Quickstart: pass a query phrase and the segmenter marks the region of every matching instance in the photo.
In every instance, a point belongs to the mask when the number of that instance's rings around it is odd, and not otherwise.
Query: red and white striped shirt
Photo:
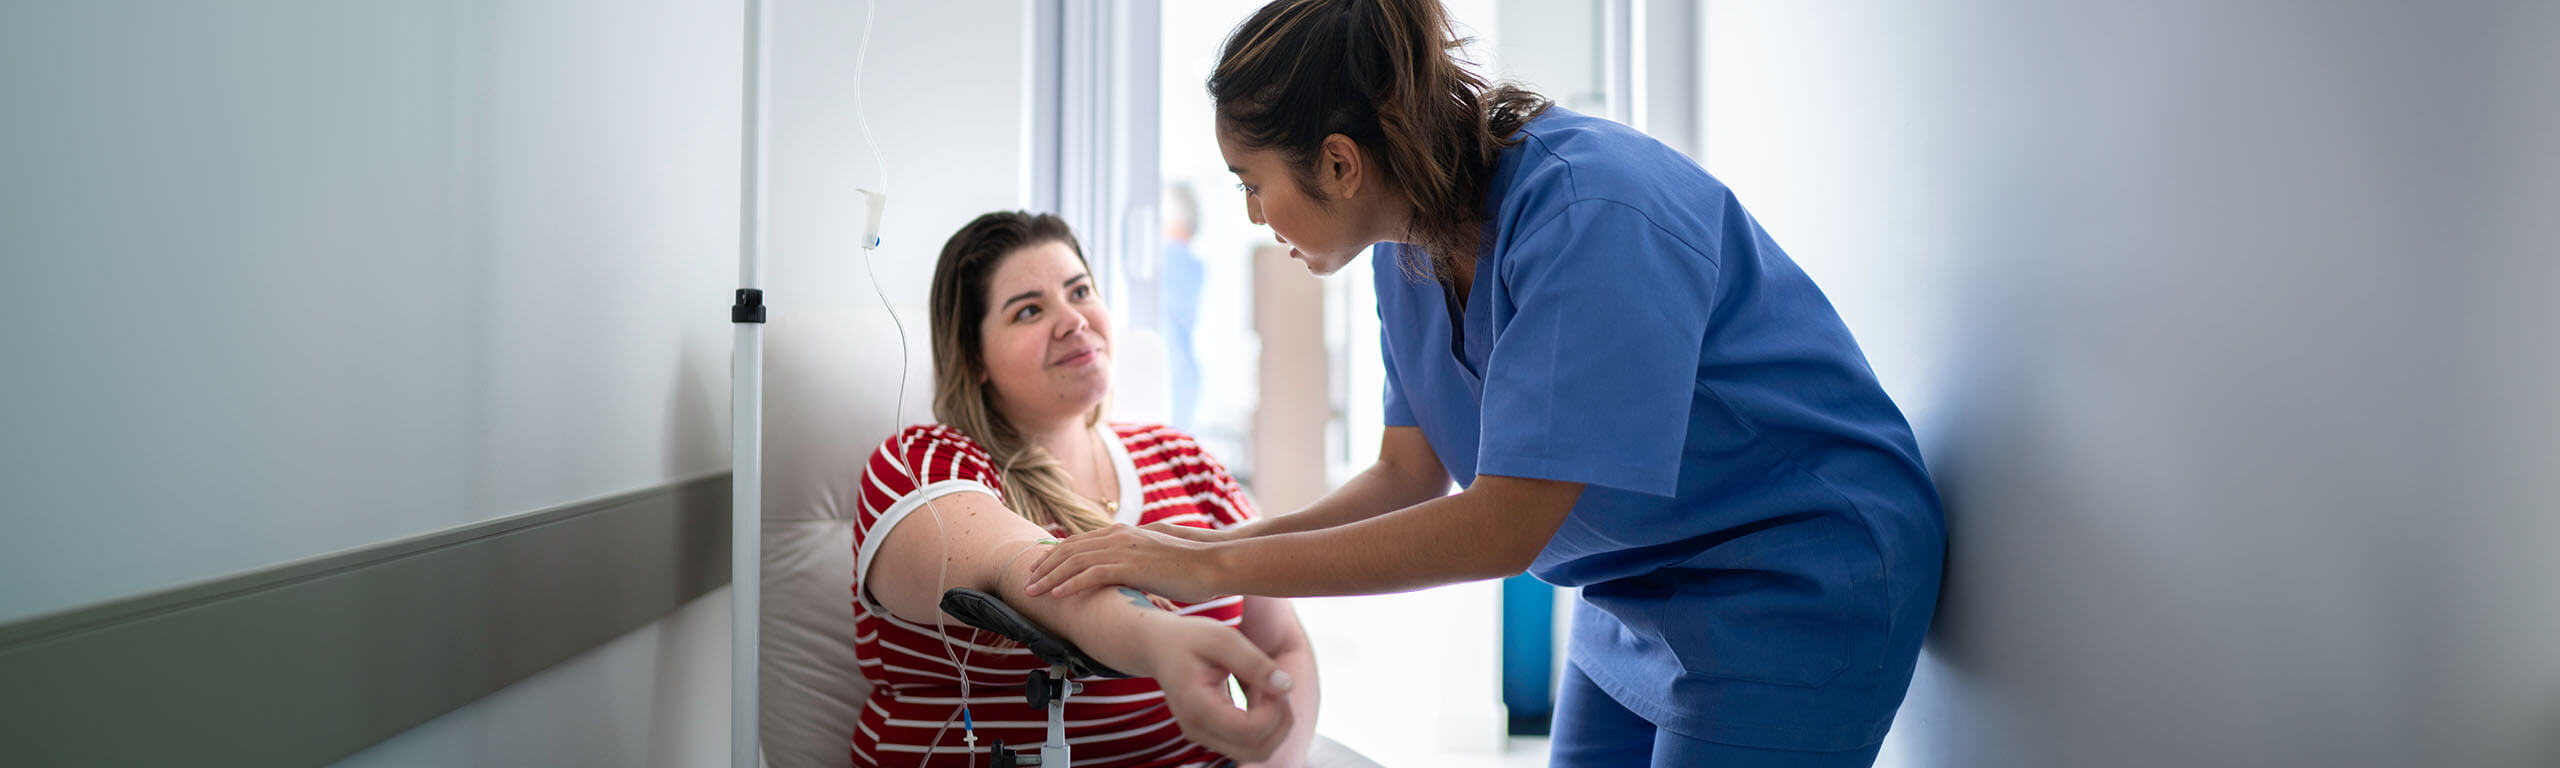
[[[854,766],[984,765],[984,752],[994,739],[1025,752],[1045,740],[1047,712],[1028,707],[1021,690],[1027,672],[1047,668],[1017,643],[952,622],[944,630],[892,616],[865,593],[862,587],[880,540],[910,513],[925,512],[927,501],[951,493],[978,492],[1004,499],[1002,479],[985,452],[963,433],[939,425],[921,425],[894,434],[866,463],[854,539],[858,560],[853,608],[856,621],[855,658],[873,686],[852,741]],[[1231,475],[1188,435],[1162,425],[1111,424],[1107,446],[1122,495],[1117,521],[1133,525],[1165,522],[1223,529],[1252,519],[1254,510]],[[1076,766],[1195,766],[1216,762],[1222,757],[1183,738],[1152,678],[1083,679],[1084,690],[1069,699],[1064,716]],[[1196,604],[1176,604],[1178,611],[1241,627],[1242,598],[1227,596]],[[970,684],[966,703],[977,730],[979,754],[968,755],[960,713],[962,670]]]

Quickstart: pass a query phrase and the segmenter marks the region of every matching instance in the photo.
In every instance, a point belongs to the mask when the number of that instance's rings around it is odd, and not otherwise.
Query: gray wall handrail
[[[354,753],[647,624],[728,582],[730,473],[723,471],[651,488],[504,518],[0,625],[0,742],[9,761],[21,764],[320,764]]]

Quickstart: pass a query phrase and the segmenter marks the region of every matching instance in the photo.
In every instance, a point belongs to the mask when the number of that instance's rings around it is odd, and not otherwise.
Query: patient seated
[[[1088,655],[1094,666],[1073,670],[1083,690],[1065,702],[1066,733],[1080,765],[1202,766],[1230,758],[1298,766],[1312,740],[1316,680],[1305,633],[1285,600],[1229,595],[1192,603],[1160,602],[1132,589],[1096,590],[1066,597],[1027,594],[1034,552],[1068,535],[1123,524],[1227,528],[1251,520],[1252,506],[1233,477],[1189,436],[1167,426],[1110,422],[1112,322],[1071,231],[1055,216],[999,211],[971,221],[945,243],[929,290],[936,425],[911,426],[888,438],[864,465],[855,527],[855,658],[873,685],[852,741],[858,766],[919,765],[969,753],[970,736],[1023,744],[1040,742],[1047,714],[1001,693],[1051,666],[1023,643],[974,628],[942,607],[953,588],[979,592]],[[1237,709],[1227,686],[1231,677],[1242,684],[1248,707]],[[1106,668],[1134,675],[1116,679],[1093,674]]]

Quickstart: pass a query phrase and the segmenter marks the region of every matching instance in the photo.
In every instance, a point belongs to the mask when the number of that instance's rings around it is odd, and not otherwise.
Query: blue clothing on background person
[[[1167,421],[1178,428],[1192,431],[1199,428],[1195,418],[1201,381],[1201,369],[1194,341],[1201,296],[1205,281],[1205,266],[1186,239],[1167,239],[1162,248],[1158,289],[1170,365],[1170,414]]]
[[[1748,748],[1810,752],[1862,751],[1880,742],[1907,689],[1939,589],[1944,543],[1943,513],[1911,432],[1828,300],[1720,183],[1687,157],[1626,126],[1553,107],[1526,125],[1500,157],[1487,195],[1488,237],[1466,296],[1432,279],[1420,248],[1381,242],[1373,260],[1382,328],[1386,424],[1419,427],[1453,479],[1467,486],[1479,473],[1585,483],[1579,502],[1529,570],[1541,580],[1580,589],[1568,655],[1571,665],[1623,709],[1681,737]],[[1559,709],[1559,740],[1572,713]]]

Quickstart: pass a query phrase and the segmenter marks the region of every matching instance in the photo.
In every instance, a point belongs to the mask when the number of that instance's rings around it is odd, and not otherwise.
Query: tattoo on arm
[[[1130,599],[1134,605],[1143,609],[1161,609],[1151,601],[1147,595],[1141,591],[1125,586],[1121,586],[1116,589],[1122,594]]]

